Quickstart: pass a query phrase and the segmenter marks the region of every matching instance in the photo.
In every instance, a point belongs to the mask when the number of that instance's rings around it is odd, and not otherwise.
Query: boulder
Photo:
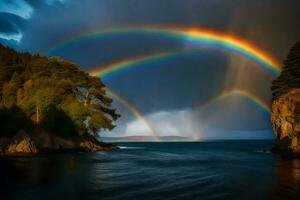
[[[115,150],[119,148],[116,145],[107,143],[100,142],[96,139],[93,137],[85,136],[80,138],[78,143],[78,147],[80,151],[91,152],[95,152],[105,150]]]
[[[88,140],[83,140],[85,141],[80,141],[79,146],[79,147],[82,151],[91,152],[96,152],[104,149],[99,145],[92,142]]]
[[[32,137],[23,131],[19,131],[14,137],[12,140],[12,141],[8,146],[6,152],[7,154],[24,153],[38,153],[39,151]]]
[[[87,137],[80,137],[78,141],[78,148],[82,151],[91,152],[95,152],[103,150],[103,148],[97,140],[91,137],[85,136]]]

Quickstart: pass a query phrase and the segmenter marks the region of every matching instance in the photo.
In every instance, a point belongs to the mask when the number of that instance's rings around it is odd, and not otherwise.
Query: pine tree
[[[288,92],[290,89],[295,88],[300,88],[300,42],[297,42],[291,49],[284,63],[281,74],[280,75],[277,79],[272,82],[272,91],[273,99],[275,99],[284,94]]]

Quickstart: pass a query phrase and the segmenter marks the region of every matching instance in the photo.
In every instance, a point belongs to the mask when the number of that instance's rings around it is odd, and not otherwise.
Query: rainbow
[[[255,106],[265,113],[269,115],[270,111],[270,107],[269,104],[259,98],[259,97],[252,93],[248,91],[241,89],[234,89],[232,90],[226,90],[224,91],[219,95],[218,96],[211,99],[207,102],[203,104],[201,104],[202,109],[203,108],[208,105],[212,103],[234,95],[239,96],[247,100]]]
[[[176,51],[172,52],[161,52],[148,55],[139,56],[137,57],[129,58],[123,61],[119,61],[111,64],[104,67],[97,67],[88,71],[92,76],[99,76],[102,78],[104,78],[112,74],[119,72],[121,72],[126,69],[127,70],[136,67],[140,66],[143,64],[148,63],[152,61],[157,61],[157,60],[161,61],[170,58],[175,57],[181,54],[183,52],[181,51]]]
[[[56,44],[47,51],[47,55],[54,55],[56,51],[57,51],[75,42],[90,39],[106,36],[116,36],[126,34],[144,34],[154,36],[165,37],[167,38],[190,43],[197,46],[210,46],[223,49],[229,50],[235,52],[244,56],[254,61],[260,65],[264,70],[269,72],[273,74],[274,76],[278,76],[280,70],[280,66],[276,60],[266,53],[258,48],[243,40],[236,37],[231,36],[225,33],[221,33],[212,31],[207,29],[191,29],[150,27],[132,27],[128,28],[118,28],[79,34],[79,35],[68,38]]]
[[[121,97],[113,91],[110,89],[106,88],[106,90],[107,94],[111,96],[113,99],[117,100],[117,101],[128,109],[129,109],[131,113],[139,119],[142,123],[150,132],[153,137],[156,141],[159,141],[160,139],[159,135],[156,133],[154,129],[146,119],[143,115],[143,114],[138,111],[135,107],[128,102],[128,101]]]

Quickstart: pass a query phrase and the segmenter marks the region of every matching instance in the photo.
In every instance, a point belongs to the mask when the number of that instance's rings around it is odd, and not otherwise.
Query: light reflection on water
[[[279,160],[275,168],[275,172],[276,172],[275,176],[276,180],[274,186],[275,199],[299,199],[300,197],[300,160],[296,159],[292,160]]]
[[[190,199],[288,199],[300,199],[300,160],[283,160],[274,155],[265,153],[259,150],[272,146],[272,141],[233,142],[227,141],[225,142],[190,143],[127,143],[121,145],[130,147],[113,152],[102,152],[94,154],[73,154],[30,156],[26,157],[0,157],[0,189],[1,199],[123,199]],[[131,147],[142,147],[136,149]]]

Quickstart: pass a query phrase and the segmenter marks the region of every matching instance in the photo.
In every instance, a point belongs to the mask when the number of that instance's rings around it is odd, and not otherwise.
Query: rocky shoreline
[[[45,153],[71,152],[93,152],[113,150],[119,149],[116,145],[108,143],[104,143],[97,140],[93,137],[89,136],[69,138],[64,138],[56,136],[43,132],[36,134],[28,134],[24,131],[20,131],[12,138],[3,138],[5,137],[0,138],[0,155],[23,155]]]

